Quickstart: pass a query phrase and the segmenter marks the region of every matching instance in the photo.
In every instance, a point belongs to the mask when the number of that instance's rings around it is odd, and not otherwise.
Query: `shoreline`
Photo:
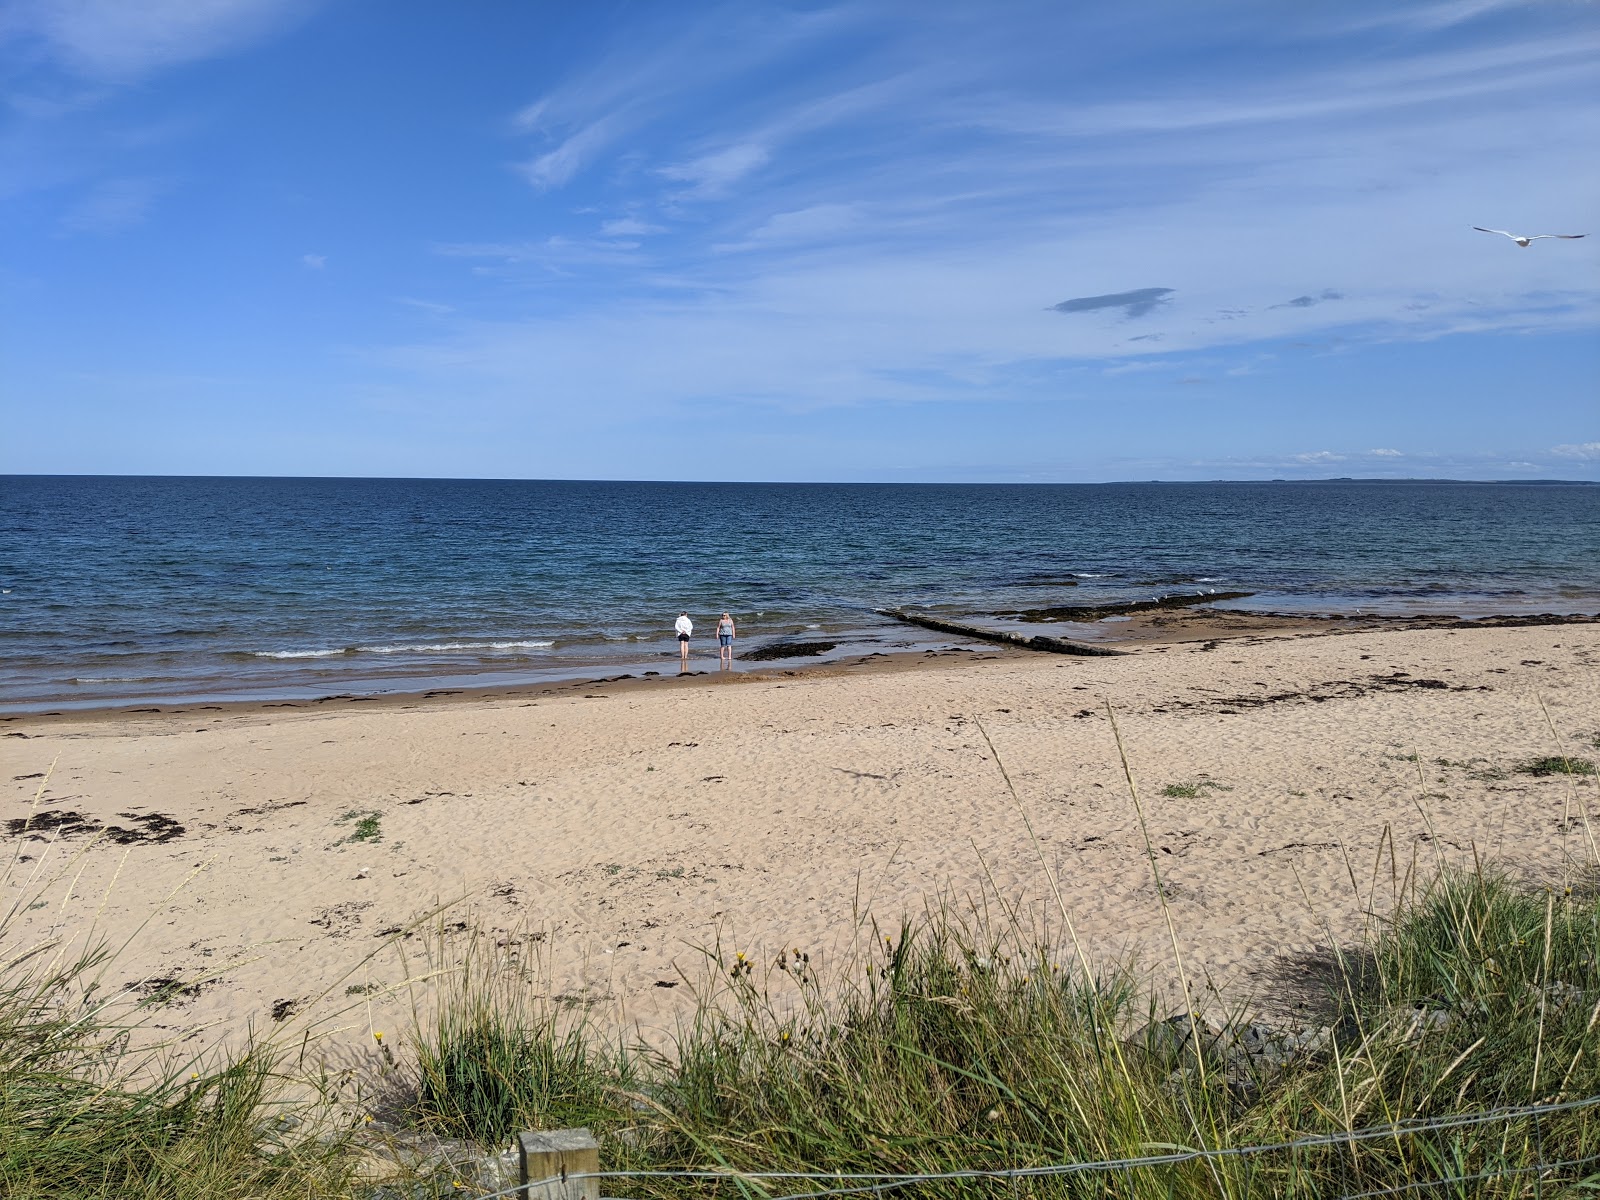
[[[152,980],[200,979],[155,1012],[153,1033],[197,1042],[333,1021],[336,1045],[359,1049],[375,1030],[405,1029],[421,941],[407,941],[412,922],[443,905],[439,937],[523,938],[549,969],[552,994],[602,1020],[667,1036],[710,945],[762,957],[798,945],[824,961],[850,937],[862,912],[887,924],[940,898],[999,893],[1049,925],[1057,889],[1093,954],[1135,954],[1154,983],[1170,990],[1170,934],[1148,872],[1153,852],[1186,959],[1203,967],[1217,1004],[1272,1004],[1287,964],[1304,963],[1390,906],[1390,858],[1400,880],[1482,856],[1541,879],[1584,857],[1600,815],[1593,779],[1527,774],[1520,765],[1558,752],[1600,758],[1600,627],[1591,621],[1506,627],[1263,632],[1217,639],[1215,625],[1117,657],[1073,658],[988,648],[808,670],[682,680],[582,683],[536,695],[439,696],[429,700],[37,717],[0,735],[0,799],[19,938],[139,937],[108,977],[112,988],[137,989]],[[1145,799],[1146,848],[1119,763],[1119,738]],[[352,1010],[344,995],[352,970],[379,988]]]
[[[954,635],[931,639],[925,630],[907,629],[908,636],[922,635],[923,648],[841,654],[836,657],[801,655],[745,668],[736,656],[734,670],[726,672],[693,664],[716,663],[715,648],[691,660],[691,671],[645,669],[637,662],[621,674],[598,673],[598,665],[579,665],[541,679],[473,684],[420,676],[415,686],[317,695],[315,688],[250,697],[71,702],[63,698],[16,708],[0,706],[0,734],[55,722],[209,713],[250,714],[354,705],[413,710],[428,704],[475,703],[526,697],[553,697],[584,689],[658,688],[669,683],[685,686],[729,686],[804,675],[910,669],[954,655],[1031,656],[1036,651]],[[1467,618],[1451,615],[1379,615],[1274,613],[1195,606],[1138,613],[1107,623],[1029,622],[988,619],[983,624],[1008,633],[1062,635],[1123,653],[1137,653],[1159,646],[1343,635],[1374,631],[1516,628],[1600,624],[1600,614],[1504,614]],[[790,634],[767,643],[797,640]]]

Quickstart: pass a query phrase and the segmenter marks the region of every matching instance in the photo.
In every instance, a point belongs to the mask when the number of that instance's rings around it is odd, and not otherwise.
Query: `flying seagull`
[[[1501,230],[1474,226],[1473,229],[1478,231],[1502,235],[1508,237],[1522,247],[1527,249],[1533,240],[1539,240],[1543,238],[1575,239],[1584,238],[1585,234],[1571,235],[1540,235],[1524,236]]]

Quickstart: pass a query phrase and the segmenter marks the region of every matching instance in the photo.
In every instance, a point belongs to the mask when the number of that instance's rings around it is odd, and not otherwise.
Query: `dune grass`
[[[27,870],[20,840],[0,870],[0,895],[13,897],[0,911],[0,1195],[10,1200],[231,1200],[318,1200],[353,1196],[358,1158],[352,1153],[351,1126],[326,1099],[288,1104],[279,1049],[254,1042],[230,1054],[185,1055],[150,1035],[149,1018],[156,1010],[205,981],[160,980],[144,994],[108,986],[105,978],[117,955],[89,929],[75,942],[52,932],[32,935],[22,917],[47,906],[44,896],[76,872],[86,849],[58,861],[53,873],[44,869],[56,847],[52,833]],[[46,771],[30,812],[37,810],[50,774]]]
[[[800,950],[763,964],[710,947],[697,1001],[673,1045],[653,1048],[616,1042],[549,998],[533,973],[474,939],[434,1013],[415,1028],[409,1053],[387,1056],[409,1080],[406,1111],[420,1128],[499,1146],[518,1129],[588,1126],[600,1134],[607,1169],[895,1174],[1004,1169],[1282,1142],[1295,1137],[1600,1095],[1600,896],[1591,888],[1532,888],[1487,871],[1444,875],[1338,960],[1328,991],[1327,1034],[1284,1063],[1248,1061],[1229,1051],[1233,1034],[1132,1036],[1155,1012],[1130,967],[1110,963],[1091,976],[1074,954],[1012,920],[942,906],[885,933],[866,924],[859,953],[820,973]],[[330,1102],[285,1110],[271,1049],[252,1048],[208,1068],[129,1048],[128,1031],[86,985],[102,966],[96,955],[35,967],[41,956],[9,960],[0,992],[0,1193],[10,1197],[351,1197],[462,1193],[453,1182],[380,1192],[357,1177],[357,1138]],[[1064,1177],[924,1183],[896,1190],[915,1195],[1332,1196],[1473,1175],[1436,1195],[1543,1196],[1600,1176],[1600,1109],[1362,1141]],[[607,1195],[731,1196],[732,1182],[647,1178],[607,1183]],[[775,1194],[820,1186],[785,1182]]]
[[[650,1048],[616,1042],[549,998],[534,973],[470,938],[465,961],[398,1061],[415,1124],[440,1134],[502,1146],[516,1129],[590,1126],[601,1138],[606,1169],[893,1174],[1029,1167],[1281,1142],[1295,1137],[1600,1095],[1600,894],[1591,888],[1530,888],[1489,871],[1444,875],[1345,955],[1330,977],[1326,1036],[1283,1064],[1233,1061],[1227,1036],[1131,1037],[1155,1013],[1130,968],[1112,964],[1090,977],[1078,959],[1014,921],[942,906],[885,933],[866,924],[859,954],[822,973],[798,950],[763,964],[710,947],[696,1003],[673,1046]],[[283,1109],[271,1050],[251,1049],[207,1069],[129,1047],[126,1030],[85,986],[102,964],[94,954],[48,967],[10,960],[0,992],[0,1193],[8,1197],[350,1197],[463,1194],[451,1181],[382,1192],[357,1178],[357,1140],[330,1103]],[[1328,1196],[1406,1186],[1419,1195],[1546,1196],[1600,1177],[1600,1109],[1362,1141],[1066,1177],[924,1183],[896,1190],[911,1195]],[[605,1193],[643,1197],[735,1195],[738,1185],[708,1180],[637,1179],[608,1182]],[[1418,1191],[1418,1183],[1469,1175],[1471,1181]],[[771,1195],[818,1187],[794,1181]]]
[[[1376,1194],[1521,1197],[1591,1194],[1600,1188],[1600,1107],[1352,1138],[1354,1131],[1600,1097],[1600,890],[1591,883],[1527,884],[1483,866],[1407,891],[1357,946],[1330,949],[1317,1028],[1279,1032],[1158,1010],[1135,963],[1092,961],[1058,932],[1028,924],[996,896],[966,907],[947,902],[885,931],[858,914],[856,950],[822,969],[799,947],[759,964],[738,951],[711,945],[677,1038],[667,1046],[627,1043],[548,993],[537,968],[490,936],[450,939],[459,956],[402,1050],[379,1041],[393,1111],[419,1130],[497,1148],[519,1130],[587,1125],[602,1138],[602,1167],[612,1170],[939,1175],[1208,1152],[1205,1157],[1082,1174],[922,1182],[893,1189],[897,1196],[1323,1197]],[[470,1194],[454,1178],[399,1168],[374,1184],[368,1160],[376,1142],[330,1093],[289,1106],[281,1060],[270,1044],[193,1062],[167,1048],[133,1049],[141,1020],[165,995],[105,997],[105,953],[21,942],[15,915],[31,911],[26,894],[0,917],[0,1196],[24,1198],[347,1200]],[[822,1189],[821,1182],[646,1178],[606,1181],[605,1194],[641,1197],[781,1195]],[[1318,1144],[1278,1145],[1321,1134]]]
[[[1227,1054],[1230,1035],[1160,1042],[1128,1036],[1153,1015],[1130,970],[1111,966],[1093,978],[1045,944],[940,910],[871,940],[871,949],[826,978],[791,951],[781,967],[710,952],[716,970],[670,1050],[612,1047],[578,1023],[564,1026],[525,984],[469,974],[434,1028],[420,1031],[419,1118],[494,1143],[513,1129],[588,1125],[600,1135],[607,1169],[929,1173],[1135,1158],[1173,1148],[1246,1147],[1314,1134],[1600,1095],[1600,897],[1527,888],[1483,871],[1444,876],[1341,962],[1328,995],[1331,1035],[1282,1067]],[[999,1193],[1153,1196],[1329,1196],[1467,1174],[1487,1177],[1422,1194],[1529,1196],[1600,1173],[1600,1108],[1391,1138],[1078,1177],[914,1185],[905,1194]],[[606,1184],[612,1195],[732,1194],[727,1183],[637,1179]]]
[[[85,1200],[182,1200],[223,1197],[288,1199],[350,1196],[353,1164],[347,1138],[326,1106],[283,1106],[277,1057],[269,1047],[254,1047],[214,1062],[187,1061],[164,1049],[132,1050],[128,1039],[143,1009],[100,1000],[94,984],[105,959],[96,952],[58,963],[44,949],[0,961],[0,1194],[14,1200],[66,1197]]]

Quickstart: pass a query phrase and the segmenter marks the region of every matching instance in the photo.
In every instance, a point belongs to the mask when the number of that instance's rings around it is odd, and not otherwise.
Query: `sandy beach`
[[[1141,642],[1123,657],[1077,658],[982,648],[813,670],[572,685],[507,693],[9,719],[0,728],[7,894],[16,942],[101,935],[122,950],[104,978],[117,989],[205,977],[158,1012],[152,1027],[188,1043],[327,1022],[352,1039],[407,1023],[406,991],[378,990],[352,1009],[350,988],[399,985],[427,937],[403,935],[418,916],[445,905],[444,923],[536,943],[559,996],[650,1035],[681,1015],[710,943],[760,959],[797,946],[824,958],[849,937],[853,910],[890,926],[942,895],[963,902],[993,888],[1057,925],[1050,876],[1094,954],[1135,953],[1158,987],[1172,988],[1171,947],[1106,706],[1116,714],[1188,967],[1227,1001],[1283,1006],[1294,959],[1359,932],[1365,905],[1388,906],[1395,876],[1479,857],[1548,878],[1592,855],[1585,820],[1600,825],[1595,779],[1521,774],[1518,763],[1563,752],[1593,757],[1600,728],[1600,624],[1516,628],[1421,629]]]

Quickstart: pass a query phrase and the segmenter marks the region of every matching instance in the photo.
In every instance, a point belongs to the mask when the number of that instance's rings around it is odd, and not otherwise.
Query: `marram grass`
[[[690,1013],[670,1046],[621,1043],[550,1000],[530,974],[479,939],[413,1033],[410,1050],[384,1056],[407,1083],[403,1112],[427,1131],[501,1146],[516,1129],[588,1125],[600,1136],[607,1169],[931,1174],[1137,1158],[1196,1149],[1218,1150],[1600,1095],[1600,897],[1593,889],[1523,887],[1487,871],[1446,875],[1336,960],[1323,1019],[1336,1033],[1283,1069],[1242,1070],[1205,1041],[1172,1039],[1159,1054],[1129,1035],[1155,1016],[1132,969],[1111,965],[1090,976],[1075,954],[1022,927],[946,906],[888,931],[865,927],[857,955],[819,972],[801,948],[764,963],[713,946]],[[365,1198],[465,1194],[454,1182],[371,1181],[360,1134],[331,1097],[288,1108],[274,1051],[264,1045],[204,1065],[130,1047],[129,1028],[139,1017],[96,999],[104,961],[92,953],[71,961],[21,953],[0,931],[0,1196],[24,1198]],[[894,1190],[908,1196],[1328,1197],[1406,1188],[1400,1195],[1522,1197],[1592,1194],[1600,1178],[1600,1108],[1329,1145],[1070,1176],[928,1182]],[[822,1185],[667,1179],[608,1180],[605,1195],[645,1197],[779,1195]]]
[[[1253,1077],[1197,1050],[1155,1056],[1128,1039],[1151,1015],[1130,971],[1112,968],[1089,980],[1061,953],[941,911],[870,940],[871,951],[824,977],[793,951],[768,964],[711,951],[715,972],[670,1050],[621,1049],[591,1035],[582,1023],[563,1025],[533,992],[479,961],[434,1026],[419,1032],[418,1118],[494,1142],[513,1129],[590,1125],[601,1137],[606,1168],[921,1174],[1135,1158],[1181,1149],[1237,1147],[1600,1095],[1600,900],[1592,893],[1524,888],[1483,872],[1443,877],[1332,973],[1327,1021],[1337,1032],[1322,1052]],[[927,1183],[895,1190],[897,1195],[1336,1196],[1404,1185],[1417,1195],[1547,1196],[1600,1178],[1600,1108],[1359,1142],[1071,1177]],[[606,1195],[733,1195],[732,1183],[633,1179],[607,1182]]]
[[[9,963],[0,977],[0,1195],[12,1200],[67,1198],[74,1200],[179,1200],[246,1197],[268,1200],[351,1196],[353,1163],[345,1130],[336,1127],[330,1108],[282,1105],[276,1055],[262,1046],[210,1063],[185,1061],[161,1049],[130,1050],[129,1028],[141,1018],[137,1008],[113,1016],[113,1005],[96,1000],[100,959],[96,954],[54,965],[41,954]]]

